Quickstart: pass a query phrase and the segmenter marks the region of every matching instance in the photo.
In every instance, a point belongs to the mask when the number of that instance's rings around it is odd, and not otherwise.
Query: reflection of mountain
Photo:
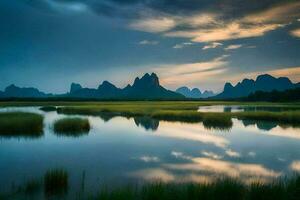
[[[104,122],[108,122],[109,121],[116,116],[115,114],[111,113],[99,113],[99,115],[98,115]]]
[[[249,120],[242,120],[243,125],[246,127],[250,125],[256,125],[258,129],[266,131],[272,130],[273,128],[277,127],[278,124],[274,122],[263,121]]]
[[[158,129],[159,125],[159,120],[154,119],[150,117],[134,117],[135,124],[138,126],[142,126],[143,127],[147,130],[152,130],[154,131]]]

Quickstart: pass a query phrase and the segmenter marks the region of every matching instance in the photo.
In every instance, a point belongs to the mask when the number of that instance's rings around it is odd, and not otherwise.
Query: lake
[[[158,179],[167,182],[198,182],[209,181],[222,176],[236,177],[246,182],[257,179],[264,181],[268,181],[280,176],[289,175],[300,171],[300,129],[289,127],[280,127],[275,123],[233,119],[233,128],[226,130],[215,130],[205,128],[202,123],[185,123],[160,121],[145,117],[127,118],[122,117],[88,116],[92,128],[89,133],[78,137],[69,137],[55,134],[53,130],[53,121],[65,117],[72,117],[52,112],[44,112],[35,107],[1,108],[0,112],[21,111],[40,113],[44,115],[44,135],[36,138],[16,137],[0,137],[0,191],[6,191],[31,179],[43,177],[47,170],[59,168],[67,170],[69,174],[70,188],[68,193],[71,197],[75,195],[76,191],[97,192],[103,185],[116,186],[132,183],[153,181]]]
[[[212,106],[200,106],[198,110],[198,112],[241,112],[252,112],[261,111],[276,112],[291,111],[300,110],[300,108],[299,107],[283,106],[261,106],[263,105],[256,106],[250,105],[252,106],[246,105],[214,105]]]

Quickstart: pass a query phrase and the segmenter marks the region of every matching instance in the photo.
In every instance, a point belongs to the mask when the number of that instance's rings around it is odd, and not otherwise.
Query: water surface
[[[265,106],[259,105],[255,106],[251,105],[213,105],[211,106],[200,106],[198,110],[198,112],[252,112],[261,111],[276,112],[291,111],[300,110],[300,107],[279,106]]]
[[[53,112],[44,113],[33,107],[28,108],[3,108],[0,112],[15,111],[28,111],[44,114],[44,135],[38,138],[14,137],[0,137],[0,191],[7,191],[14,185],[21,184],[30,179],[43,176],[48,169],[62,168],[67,170],[70,176],[70,186],[69,195],[73,195],[82,188],[82,182],[84,182],[84,191],[89,192],[95,192],[103,185],[120,185],[135,182],[145,182],[157,179],[168,182],[190,181],[199,182],[212,180],[217,177],[225,175],[239,178],[244,181],[249,181],[256,179],[267,181],[282,175],[288,175],[295,172],[300,171],[300,129],[294,128],[283,128],[272,122],[240,121],[233,118],[233,127],[229,130],[224,131],[218,130],[208,130],[200,123],[191,124],[185,123],[160,121],[145,117],[132,118],[114,117],[114,118],[87,116],[93,129],[88,134],[77,137],[68,137],[54,134],[52,126],[55,120],[65,117],[71,117]]]

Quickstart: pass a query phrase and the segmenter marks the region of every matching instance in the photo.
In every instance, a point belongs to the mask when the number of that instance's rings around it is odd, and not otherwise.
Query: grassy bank
[[[42,135],[43,133],[43,116],[38,114],[21,112],[10,112],[6,113],[0,113],[0,136],[20,136],[37,137]]]
[[[90,130],[90,125],[88,119],[76,118],[63,118],[65,119],[61,119],[54,122],[54,130],[56,134],[68,136],[79,136],[83,134],[87,134]]]
[[[194,183],[186,184],[167,184],[161,183],[147,184],[141,187],[126,187],[110,190],[104,189],[97,195],[90,199],[105,200],[119,200],[123,199],[130,200],[182,200],[251,200],[295,200],[300,198],[300,178],[297,177],[286,180],[277,180],[271,183],[259,183],[245,184],[235,179],[225,178],[211,183],[193,184]]]
[[[232,125],[231,118],[237,118],[245,120],[249,119],[253,120],[270,121],[277,123],[284,126],[300,126],[300,103],[280,103],[258,102],[243,102],[221,101],[126,101],[120,102],[0,102],[0,106],[40,106],[51,107],[58,106],[57,113],[68,114],[91,115],[103,117],[109,119],[115,116],[134,117],[148,117],[160,120],[186,122],[194,123],[203,122],[207,128],[227,128]],[[212,105],[236,105],[270,107],[281,108],[277,110],[289,109],[286,111],[274,112],[268,111],[247,112],[233,113],[202,113],[197,112],[199,106],[209,106]]]
[[[45,112],[57,111],[55,110],[58,109],[54,106],[44,106],[39,109]]]
[[[170,103],[162,102],[161,104],[153,102],[148,104],[144,102],[144,103],[118,103],[96,105],[68,106],[62,107],[58,109],[58,113],[69,114],[90,115],[99,116],[103,115],[133,117],[145,116],[156,119],[170,121],[189,122],[193,123],[202,122],[208,128],[218,128],[222,129],[231,127],[232,123],[231,118],[246,119],[275,122],[281,125],[290,126],[300,126],[300,111],[290,111],[278,112],[264,111],[250,112],[228,113],[211,113],[197,112],[199,106],[199,102],[168,102]],[[296,105],[269,104],[268,106],[283,107],[299,109]],[[233,102],[222,102],[226,105],[229,105]],[[203,102],[202,105],[210,103],[208,102]]]
[[[276,122],[281,125],[289,125],[299,127],[300,125],[300,112],[298,111],[296,112],[290,111],[286,112],[247,112],[237,113],[233,115],[239,119],[255,120],[262,121],[267,121]]]

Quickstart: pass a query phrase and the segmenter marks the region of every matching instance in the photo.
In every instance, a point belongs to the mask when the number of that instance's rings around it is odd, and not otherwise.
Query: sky
[[[0,91],[10,84],[26,87],[32,86],[46,92],[61,93],[68,91],[72,82],[80,83],[83,87],[97,87],[102,81],[107,80],[120,87],[125,87],[128,83],[132,83],[136,76],[141,76],[145,73],[155,72],[159,76],[161,84],[167,88],[173,90],[181,86],[198,87],[201,91],[206,90],[221,91],[226,82],[236,83],[244,78],[254,78],[259,74],[268,73],[277,77],[282,76],[287,76],[294,82],[300,82],[300,0],[295,0],[0,0]]]

